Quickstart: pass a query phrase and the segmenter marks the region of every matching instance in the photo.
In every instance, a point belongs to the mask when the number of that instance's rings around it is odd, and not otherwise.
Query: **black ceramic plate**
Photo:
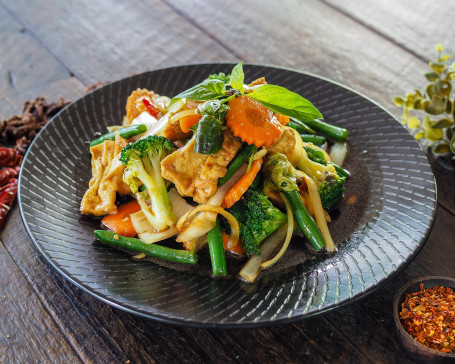
[[[232,64],[205,64],[184,66],[154,71],[138,75],[110,84],[87,95],[69,106],[48,123],[33,143],[24,159],[19,188],[19,204],[26,229],[38,249],[59,272],[72,282],[106,303],[133,313],[158,320],[183,325],[213,327],[253,327],[289,322],[313,316],[350,302],[365,295],[409,263],[423,245],[432,225],[436,204],[435,182],[427,159],[415,141],[393,117],[373,102],[347,88],[315,76],[291,70],[255,65],[244,65],[247,83],[263,75],[268,82],[286,87],[311,100],[329,122],[349,128],[349,156],[346,165],[353,175],[348,184],[344,202],[332,213],[333,221],[330,226],[339,251],[334,255],[314,254],[303,240],[296,239],[280,264],[261,274],[253,285],[244,283],[235,276],[242,262],[229,259],[230,276],[226,279],[216,280],[211,277],[207,254],[201,253],[201,264],[193,268],[170,266],[157,261],[136,262],[127,254],[94,243],[93,230],[99,228],[99,220],[79,215],[79,205],[91,175],[88,141],[109,125],[121,123],[128,94],[137,87],[150,88],[163,95],[171,96],[199,82],[211,73],[230,72]]]

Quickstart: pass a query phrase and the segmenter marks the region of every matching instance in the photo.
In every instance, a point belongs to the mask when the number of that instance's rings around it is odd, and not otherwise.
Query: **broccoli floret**
[[[273,190],[284,192],[288,192],[293,190],[297,191],[298,189],[296,179],[295,170],[291,163],[288,160],[286,156],[280,153],[274,153],[267,157],[264,164],[263,169],[266,178],[265,181],[265,188],[269,188]]]
[[[259,246],[263,240],[283,225],[287,220],[287,215],[283,213],[270,202],[266,195],[250,188],[245,194],[244,197],[227,210],[236,218],[239,224],[240,232],[240,239],[244,248],[248,254],[260,254]],[[222,223],[222,227],[230,234],[230,229],[229,224]]]
[[[311,148],[305,147],[304,152],[298,164],[298,168],[318,183],[321,202],[324,209],[330,209],[336,205],[343,197],[345,189],[346,176],[342,176],[338,174],[334,165],[329,163],[326,163],[323,158],[319,155],[317,150]]]
[[[160,163],[167,155],[171,153],[173,146],[172,142],[161,136],[152,135],[148,137],[126,145],[121,151],[120,160],[126,167],[123,177],[124,182],[129,186],[132,192],[136,194],[142,210],[150,223],[158,231],[164,230],[177,222],[169,199],[165,182],[161,175],[161,170]],[[139,180],[145,187],[138,193]]]

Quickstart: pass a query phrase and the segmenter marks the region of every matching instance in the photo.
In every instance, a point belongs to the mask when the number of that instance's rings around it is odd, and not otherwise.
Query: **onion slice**
[[[343,142],[336,142],[332,147],[330,151],[330,155],[331,161],[341,167],[343,164],[345,160],[347,153],[347,143]]]
[[[147,244],[152,244],[169,238],[179,233],[176,227],[172,227],[172,228],[156,233],[150,232],[146,232],[138,234],[139,238],[145,242]]]
[[[261,264],[261,268],[264,269],[269,268],[275,264],[283,255],[287,249],[291,240],[293,234],[294,226],[294,219],[291,207],[289,203],[281,191],[280,195],[285,204],[288,220],[286,236],[285,240],[280,250],[275,257]]]
[[[184,223],[197,213],[201,211],[212,212],[224,216],[227,220],[231,227],[231,233],[230,238],[226,247],[230,248],[238,244],[239,234],[239,225],[237,221],[234,216],[222,208],[218,206],[206,205],[199,205],[194,208],[190,211],[186,213],[181,217],[177,223],[177,229],[180,230],[184,225]],[[176,240],[178,241],[182,241],[181,234]]]
[[[264,261],[270,257],[275,250],[282,242],[286,235],[287,231],[286,225],[283,225],[271,235],[265,239],[259,247],[261,254],[251,256],[247,263],[245,265],[240,272],[240,276],[247,281],[251,283],[256,279],[259,274],[261,270],[261,265]]]
[[[337,250],[335,246],[329,230],[327,224],[326,218],[325,211],[322,206],[319,191],[316,182],[304,173],[300,172],[301,176],[305,179],[308,189],[309,196],[318,227],[321,231],[327,250],[331,252],[335,252]]]

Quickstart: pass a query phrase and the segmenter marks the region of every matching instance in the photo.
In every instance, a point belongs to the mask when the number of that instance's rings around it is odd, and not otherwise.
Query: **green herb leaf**
[[[267,84],[257,88],[247,96],[254,99],[271,110],[300,120],[312,120],[318,118],[322,118],[322,114],[313,106],[311,102],[299,95],[280,86]]]
[[[440,129],[448,127],[452,125],[453,123],[453,121],[447,118],[440,118],[436,123],[431,126],[433,128]]]
[[[424,75],[427,79],[428,81],[433,82],[440,77],[439,76],[437,73],[433,72],[429,72]]]
[[[194,148],[195,152],[203,154],[213,154],[219,151],[222,147],[224,140],[224,136],[220,122],[213,116],[209,115],[205,115],[199,120],[196,135],[196,142]]]
[[[243,67],[242,68],[243,61],[239,63],[233,68],[230,78],[230,83],[231,87],[242,92],[240,93],[243,93],[244,76]]]
[[[218,79],[207,79],[202,82],[184,91],[172,98],[168,108],[178,100],[184,98],[196,101],[205,101],[220,98],[226,96],[225,89],[226,84],[222,81]]]

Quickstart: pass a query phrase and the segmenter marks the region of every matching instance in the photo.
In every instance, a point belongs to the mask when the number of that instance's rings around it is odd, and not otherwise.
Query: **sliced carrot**
[[[239,242],[234,246],[233,246],[230,248],[228,248],[228,244],[230,237],[231,236],[227,235],[223,230],[222,232],[222,237],[223,241],[224,249],[233,253],[241,257],[245,255],[245,250]]]
[[[118,208],[118,212],[115,214],[106,215],[100,222],[105,226],[111,231],[123,236],[132,237],[136,236],[136,232],[133,225],[131,221],[130,215],[134,213],[139,211],[141,208],[139,204],[136,200],[132,201],[122,205]]]
[[[192,115],[188,115],[183,117],[179,119],[180,126],[183,132],[186,133],[187,133],[191,131],[190,127],[191,127],[195,124],[201,119],[202,115],[198,114],[194,114]]]
[[[268,147],[276,143],[283,133],[283,129],[275,114],[264,106],[251,98],[246,96],[240,96],[229,101],[229,109],[226,115],[226,125],[230,128],[234,135],[240,138],[245,142],[249,144],[254,144],[258,147]]]
[[[277,119],[280,123],[280,124],[284,126],[285,125],[287,125],[290,121],[290,120],[289,116],[281,114],[275,114],[275,115]]]
[[[253,161],[251,166],[250,171],[241,177],[239,181],[228,191],[224,198],[221,206],[224,208],[229,208],[237,202],[242,196],[246,192],[253,182],[257,174],[260,170],[263,162],[262,158]]]

